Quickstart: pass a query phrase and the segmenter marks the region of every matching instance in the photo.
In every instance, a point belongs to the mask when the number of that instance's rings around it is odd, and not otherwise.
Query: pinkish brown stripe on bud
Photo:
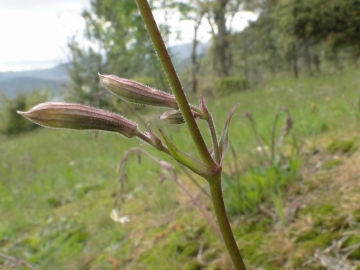
[[[112,75],[103,75],[99,74],[100,80],[106,89],[126,101],[146,105],[148,105],[178,109],[178,105],[174,95],[158,90],[134,81],[128,79],[120,78],[116,76]]]
[[[165,121],[170,124],[181,124],[185,123],[185,121],[182,114],[180,110],[171,110],[165,112],[161,115],[159,117],[160,119]],[[192,111],[194,118],[200,118],[202,117],[198,112]]]
[[[165,121],[170,124],[181,124],[185,123],[185,121],[182,114],[180,110],[169,110],[171,111],[167,111],[158,117],[160,118],[160,119]]]
[[[25,112],[16,111],[20,114],[30,120],[38,124],[46,127],[85,130],[91,129],[92,130],[101,130],[119,133],[128,138],[136,136],[138,132],[137,124],[122,117],[122,116],[99,109],[83,105],[78,104],[55,102],[50,102],[46,103],[42,103]]]
[[[200,110],[202,113],[204,117],[209,117],[211,115],[203,98],[201,94],[200,99],[200,107],[199,105]]]

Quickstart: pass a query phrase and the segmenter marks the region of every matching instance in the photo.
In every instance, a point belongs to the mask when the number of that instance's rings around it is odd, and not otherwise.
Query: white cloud
[[[170,13],[168,19],[168,24],[171,25],[173,32],[169,39],[170,46],[175,45],[181,43],[187,43],[192,42],[194,33],[194,21],[188,20],[180,20],[180,15],[175,13]],[[227,27],[231,27],[233,33],[234,32],[241,31],[249,25],[249,21],[254,21],[258,18],[258,14],[251,12],[243,11],[239,11],[235,16],[232,21],[231,26],[227,24]],[[208,42],[211,38],[211,27],[206,18],[203,18],[202,23],[198,30],[198,39],[204,42]],[[157,23],[164,23],[164,13],[160,9],[154,12]],[[180,32],[180,40],[176,39],[176,31]]]
[[[66,59],[66,45],[69,38],[76,33],[82,33],[84,26],[84,22],[81,16],[82,11],[89,2],[88,0],[74,1],[66,0],[60,1],[20,0],[8,1],[0,0],[0,34],[1,38],[0,49],[0,71],[26,69],[32,69],[37,61],[40,67],[47,67],[58,64]],[[48,65],[44,65],[47,61]],[[20,65],[23,61],[23,66]]]
[[[0,47],[0,71],[17,70],[40,68],[48,68],[61,63],[67,61],[67,43],[70,37],[76,34],[81,38],[85,24],[81,16],[83,10],[90,7],[90,0],[0,0],[0,34],[1,38]],[[173,27],[173,31],[180,31],[181,40],[176,40],[176,33],[171,36],[169,41],[170,45],[181,43],[191,42],[193,35],[193,22],[187,21],[181,21],[178,14],[170,13],[168,23]],[[233,22],[233,27],[235,31],[242,30],[247,24],[247,20],[256,20],[256,14],[247,12],[239,12]],[[210,27],[204,19],[204,24],[199,30],[199,37],[202,37],[203,42],[210,39]],[[163,21],[164,14],[157,12],[155,14],[158,22]]]
[[[73,10],[81,10],[90,6],[90,0],[0,0],[0,5],[1,9],[26,10],[26,11],[33,10],[55,10],[59,11],[66,10],[68,11]]]

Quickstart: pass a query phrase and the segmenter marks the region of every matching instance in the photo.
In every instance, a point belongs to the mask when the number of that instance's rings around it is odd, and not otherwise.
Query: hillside
[[[14,97],[18,94],[33,90],[35,88],[48,88],[56,95],[65,87],[69,80],[69,77],[67,71],[67,64],[63,64],[50,69],[10,72],[0,72],[0,91],[10,98]],[[176,68],[179,72],[189,67],[190,63],[191,44],[181,44],[170,47],[170,51],[174,60]],[[197,55],[200,57],[206,53],[210,45],[206,43],[199,43],[197,51]]]
[[[8,72],[0,72],[0,82],[15,78],[24,77],[52,80],[59,81],[66,81],[68,80],[67,69],[66,71],[67,66],[66,64],[62,64],[49,69],[31,70],[24,71]]]
[[[184,44],[176,45],[170,48],[170,53],[174,61],[175,69],[179,72],[185,69],[190,67],[191,63],[191,59],[190,59],[192,44],[188,43]],[[199,43],[197,49],[197,57],[200,58],[202,57],[208,52],[210,45],[209,43]]]
[[[0,138],[0,216],[5,217],[0,224],[0,253],[28,261],[38,269],[88,269],[195,270],[230,269],[230,261],[222,242],[197,208],[176,182],[167,178],[168,174],[144,154],[140,160],[136,153],[128,160],[125,187],[116,208],[118,213],[112,212],[120,188],[119,175],[115,170],[126,151],[131,147],[140,147],[161,159],[174,163],[164,154],[160,154],[135,140],[127,140],[115,134],[39,129],[33,132],[12,138]],[[224,165],[224,195],[233,230],[249,270],[338,269],[359,269],[360,251],[360,184],[359,90],[360,80],[357,70],[348,70],[341,73],[308,78],[279,78],[271,81],[264,87],[251,91],[239,92],[207,102],[220,131],[229,109],[235,102],[240,102],[228,132],[231,146]],[[159,110],[153,109],[153,115],[146,114],[154,131],[160,127],[183,150],[195,154],[184,126],[168,126],[158,120]],[[202,180],[184,173],[177,167],[178,176],[211,218],[213,214],[209,197],[194,184],[193,179],[207,192],[207,184]],[[248,118],[242,117],[245,112],[251,112],[264,147],[261,152]],[[290,112],[293,126],[288,136],[282,138],[284,121],[288,123],[287,112]],[[271,165],[267,161],[269,153],[274,132],[276,136],[275,159]],[[276,130],[272,132],[276,112],[280,112]],[[0,265],[10,261],[0,256]]]
[[[25,93],[32,90],[36,89],[42,89],[46,88],[51,90],[52,93],[56,94],[60,94],[61,89],[65,88],[67,81],[56,80],[25,77],[18,77],[16,78],[9,79],[0,82],[0,91],[10,98],[13,98],[20,93]]]
[[[59,95],[59,93],[66,85],[69,79],[67,73],[66,69],[66,65],[61,65],[50,69],[40,70],[23,71],[15,72],[0,72],[0,92],[4,93],[7,97],[11,98],[15,97],[18,93],[26,93],[27,91],[31,91],[36,88],[41,89],[47,88],[55,95]]]

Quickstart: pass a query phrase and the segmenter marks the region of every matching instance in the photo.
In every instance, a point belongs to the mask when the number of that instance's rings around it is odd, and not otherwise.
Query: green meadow
[[[117,207],[119,215],[129,217],[126,223],[116,222],[109,217],[121,187],[116,169],[124,153],[132,147],[140,147],[176,166],[179,177],[212,218],[211,201],[176,164],[164,154],[155,151],[137,140],[129,140],[115,134],[41,128],[16,137],[0,137],[0,253],[28,262],[37,269],[188,269],[230,269],[231,262],[219,237],[215,234],[198,209],[173,180],[161,181],[164,171],[144,154],[139,161],[134,155],[127,164],[127,176],[121,201]],[[294,78],[274,78],[265,85],[252,90],[206,98],[210,110],[213,114],[219,134],[230,108],[236,103],[240,103],[231,122],[229,134],[231,145],[224,166],[224,195],[234,232],[246,264],[251,269],[325,269],[329,266],[323,264],[324,258],[358,268],[360,259],[360,185],[358,177],[360,170],[359,138],[360,102],[360,74],[358,68],[328,75]],[[160,126],[181,149],[192,152],[194,149],[185,126],[166,125],[158,120],[159,109],[148,107],[144,117],[155,133]],[[274,161],[269,165],[266,158],[270,153],[275,115],[278,110],[286,107],[291,114],[293,125],[289,135],[279,141],[287,114],[281,110],[275,131]],[[251,112],[259,135],[257,139],[247,118],[243,117],[243,112]],[[8,261],[0,256],[0,269],[6,269]],[[193,176],[203,188],[208,189],[205,181]],[[200,122],[204,134],[208,135],[205,124]],[[258,138],[265,147],[259,150]],[[194,105],[199,102],[190,96]],[[136,117],[126,116],[136,122]],[[24,265],[16,269],[27,269]]]

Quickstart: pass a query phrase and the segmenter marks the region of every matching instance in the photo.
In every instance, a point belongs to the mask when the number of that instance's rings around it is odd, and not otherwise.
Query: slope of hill
[[[35,88],[48,88],[56,95],[59,93],[60,89],[64,87],[69,80],[69,77],[67,71],[67,64],[63,64],[50,69],[22,71],[14,72],[0,72],[0,91],[10,98],[12,98],[18,94],[33,90]],[[191,43],[172,46],[169,50],[173,57],[177,71],[180,71],[190,66]],[[209,48],[209,43],[199,43],[197,50],[198,57],[204,56]]]
[[[40,79],[53,80],[64,81],[68,80],[67,67],[66,63],[49,69],[31,70],[12,72],[13,71],[7,72],[0,72],[0,84],[4,81],[20,77],[27,77]]]
[[[13,72],[0,72],[0,92],[4,93],[7,97],[11,98],[15,97],[18,93],[25,93],[32,90],[36,88],[41,89],[47,88],[57,96],[61,89],[65,86],[69,79],[67,74],[66,65],[60,65],[50,69],[40,70],[36,70]]]
[[[185,43],[187,44],[182,44],[171,47],[169,51],[173,58],[176,69],[178,72],[185,69],[189,67],[191,63],[190,61],[192,45],[191,43]],[[210,44],[208,43],[199,43],[197,47],[197,57],[201,57],[205,55],[207,52],[209,48]]]
[[[139,147],[140,141],[122,139],[117,134],[66,130],[38,130],[28,134],[11,138],[0,137],[0,214],[2,218],[0,224],[0,253],[27,261],[39,269],[131,269],[158,270],[189,269],[231,269],[230,261],[222,241],[211,228],[189,198],[178,187],[175,181],[163,181],[168,175],[147,157],[141,158],[141,165],[136,164],[137,155],[128,160],[127,180],[121,196],[115,196],[120,187],[115,169],[124,153],[131,147]],[[259,197],[263,185],[275,177],[281,182],[293,169],[280,160],[300,153],[302,167],[296,179],[291,179],[286,189],[269,189],[254,213],[246,215],[239,213],[231,216],[231,224],[248,269],[286,270],[359,269],[360,255],[360,165],[359,112],[358,103],[360,79],[357,70],[348,70],[338,74],[293,78],[280,78],[255,91],[240,92],[209,100],[208,107],[212,112],[218,127],[222,126],[230,104],[240,102],[229,129],[229,138],[234,151],[229,151],[224,164],[224,172],[254,177],[230,178],[234,181],[245,180],[236,185],[226,187],[224,178],[224,199],[229,198],[226,204],[227,209],[251,202],[243,199],[246,194],[242,188],[246,178],[250,186],[252,197]],[[269,145],[276,111],[285,106],[290,110],[293,122],[292,136],[276,141],[276,160],[271,168],[265,157],[257,154],[257,140],[247,119],[241,117],[243,112],[252,112],[260,138]],[[184,152],[193,150],[184,126],[170,126],[159,123],[156,112],[152,126],[164,129]],[[213,213],[209,198],[185,174],[179,173],[179,178],[209,214]],[[285,115],[284,110],[279,119],[276,134],[280,136]],[[124,200],[110,219],[116,197]],[[0,266],[12,263],[5,258],[0,258]],[[144,149],[161,158],[149,146]],[[199,180],[199,184],[206,188],[206,181]],[[258,172],[267,171],[265,179]],[[297,147],[296,151],[290,152],[291,145]],[[230,197],[234,189],[236,196]],[[172,161],[164,156],[167,162]]]
[[[14,98],[17,95],[21,93],[25,93],[34,89],[42,89],[46,88],[55,94],[59,93],[62,88],[65,87],[67,81],[56,80],[27,77],[16,77],[18,78],[7,79],[9,80],[0,81],[0,91],[10,98]]]

